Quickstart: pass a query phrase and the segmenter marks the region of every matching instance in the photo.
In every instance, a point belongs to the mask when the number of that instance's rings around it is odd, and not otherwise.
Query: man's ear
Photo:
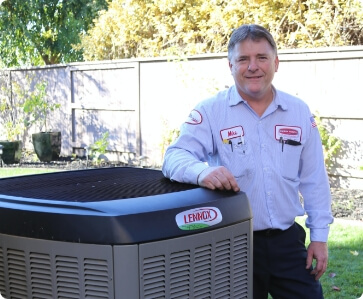
[[[231,62],[230,61],[229,59],[228,62],[228,63],[230,71],[232,72],[232,68],[233,66]]]
[[[275,61],[275,72],[279,71],[278,70],[279,64],[279,60],[278,56],[276,56]]]

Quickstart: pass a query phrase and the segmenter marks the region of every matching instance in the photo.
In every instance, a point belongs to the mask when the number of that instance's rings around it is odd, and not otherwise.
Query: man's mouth
[[[264,76],[248,76],[245,78],[250,79],[259,79],[263,77]]]

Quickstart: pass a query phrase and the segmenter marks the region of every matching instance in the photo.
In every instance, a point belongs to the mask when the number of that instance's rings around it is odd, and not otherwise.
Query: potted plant
[[[23,131],[22,127],[22,123],[16,121],[15,125],[11,122],[7,122],[4,124],[2,129],[5,134],[6,138],[4,140],[0,140],[0,143],[3,147],[3,153],[1,157],[5,164],[16,164],[20,162],[22,154],[22,141],[17,139],[17,136],[21,134]]]
[[[1,118],[0,139],[0,143],[3,148],[3,152],[1,158],[5,164],[15,164],[19,163],[22,155],[22,141],[18,139],[24,132],[25,129],[23,121],[21,117],[21,106],[13,102],[10,90],[5,86],[7,86],[6,82],[1,82],[2,86],[0,92],[0,114]]]
[[[53,132],[49,127],[49,114],[62,106],[58,103],[53,103],[49,101],[46,94],[47,82],[41,81],[34,85],[33,91],[24,96],[23,110],[26,116],[25,119],[25,126],[29,127],[33,125],[37,125],[40,132],[32,134],[32,140],[35,152],[40,161],[45,162],[49,162],[58,159],[61,151],[61,131]]]

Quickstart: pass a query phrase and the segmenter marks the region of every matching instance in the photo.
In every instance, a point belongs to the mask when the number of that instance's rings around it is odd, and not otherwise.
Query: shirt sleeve
[[[321,140],[318,129],[312,118],[312,124],[310,127],[310,133],[302,151],[300,171],[300,191],[304,199],[304,206],[307,216],[306,225],[310,230],[310,240],[313,241],[327,242],[329,231],[329,226],[333,221],[331,210],[331,197],[329,181],[325,166]]]
[[[196,184],[199,174],[208,167],[207,161],[213,150],[213,138],[207,115],[202,107],[198,107],[194,110],[201,114],[201,122],[191,123],[187,122],[182,125],[180,135],[174,143],[170,146],[168,148],[165,154],[162,169],[164,176],[178,182]]]

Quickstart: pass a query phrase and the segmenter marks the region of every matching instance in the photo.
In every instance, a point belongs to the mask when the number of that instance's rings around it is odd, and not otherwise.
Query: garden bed
[[[347,189],[331,188],[332,198],[332,206],[333,216],[337,218],[356,220],[363,221],[363,190],[351,189]]]

